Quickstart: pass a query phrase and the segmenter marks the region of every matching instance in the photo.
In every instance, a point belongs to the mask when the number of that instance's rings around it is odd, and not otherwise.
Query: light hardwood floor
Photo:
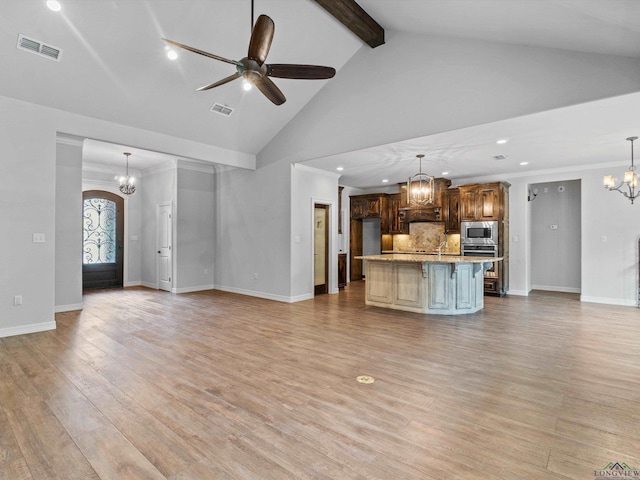
[[[594,479],[594,471],[616,461],[640,468],[640,309],[580,303],[576,295],[534,293],[528,297],[486,298],[485,310],[468,316],[428,316],[364,306],[363,282],[354,282],[341,293],[291,305],[217,291],[177,295],[141,288],[99,291],[84,296],[85,310],[56,315],[58,330],[0,339],[0,480],[149,479],[197,480],[224,479]],[[355,382],[358,375],[373,375],[375,383],[367,385]]]

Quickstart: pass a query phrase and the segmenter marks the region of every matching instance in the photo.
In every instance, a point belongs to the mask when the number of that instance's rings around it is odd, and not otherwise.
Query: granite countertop
[[[401,254],[424,255],[437,255],[437,252],[433,251],[412,251],[390,250],[380,252],[383,254]],[[460,256],[460,252],[452,252],[442,251],[440,255],[449,255]]]
[[[356,256],[355,259],[359,259],[377,261],[385,261],[408,262],[420,263],[424,262],[429,263],[481,263],[498,261],[503,259],[503,257],[496,257],[492,258],[484,257],[449,255],[444,254],[440,256],[427,254],[411,254],[403,253],[401,254],[396,253],[392,254],[387,254],[363,256]]]

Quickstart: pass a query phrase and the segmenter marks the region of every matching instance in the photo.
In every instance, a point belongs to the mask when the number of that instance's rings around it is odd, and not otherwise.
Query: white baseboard
[[[141,286],[142,284],[142,282],[140,281],[135,281],[133,282],[128,282],[124,283],[123,287],[128,287]]]
[[[507,295],[518,296],[528,296],[529,294],[529,292],[524,290],[516,290],[510,289],[509,291],[508,289]]]
[[[52,330],[56,329],[56,321],[51,321],[49,322],[45,322],[15,327],[11,327],[5,328],[0,329],[0,338],[18,335],[40,332],[45,331]]]
[[[604,304],[622,306],[630,306],[634,307],[638,306],[636,301],[616,298],[592,297],[581,295],[579,300],[582,302]]]
[[[171,292],[177,294],[188,293],[200,291],[210,290],[214,289],[214,285],[210,285],[196,286],[192,287],[176,288],[172,288]]]
[[[215,285],[214,288],[218,290],[261,298],[282,302],[287,303],[293,303],[314,298],[314,294],[305,294],[292,297],[282,296],[284,295],[271,294],[263,292],[255,291],[220,285]]]
[[[540,285],[532,285],[532,289],[536,290],[549,291],[557,292],[572,293],[581,293],[581,288],[569,287],[556,286]]]
[[[144,282],[140,282],[140,285],[147,288],[156,289],[157,291],[158,287],[155,283]]]
[[[301,301],[309,300],[314,298],[314,294],[312,293],[307,293],[309,294],[304,294],[291,297],[289,297],[288,303],[295,303]],[[334,292],[331,293],[338,293],[338,291]]]
[[[79,303],[77,304],[63,305],[55,306],[54,308],[54,312],[57,313],[61,313],[71,311],[83,310],[83,303]]]

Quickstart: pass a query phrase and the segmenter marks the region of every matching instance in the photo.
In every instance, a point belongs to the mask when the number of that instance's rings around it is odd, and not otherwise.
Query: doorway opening
[[[83,229],[82,270],[83,290],[106,288],[123,288],[124,223],[124,199],[117,195],[106,191],[96,190],[83,191]]]
[[[577,293],[581,293],[581,180],[567,180],[565,181],[530,184],[528,198],[531,208],[531,288],[535,290]]]
[[[319,204],[314,204],[314,295],[324,294],[328,294],[329,276],[329,205]]]

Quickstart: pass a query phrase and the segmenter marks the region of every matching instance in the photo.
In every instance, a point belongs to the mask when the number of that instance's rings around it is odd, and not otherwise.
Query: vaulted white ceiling
[[[275,80],[288,99],[284,105],[276,108],[257,91],[243,92],[239,81],[205,92],[195,92],[196,88],[232,74],[235,67],[182,50],[175,61],[168,60],[162,36],[235,60],[245,56],[250,34],[250,0],[61,0],[63,11],[56,13],[46,9],[45,0],[1,0],[0,5],[0,57],[5,62],[0,75],[0,95],[251,154],[259,153],[329,81]],[[514,171],[521,162],[553,156],[554,164],[538,164],[538,169],[575,165],[590,156],[601,158],[605,150],[624,163],[628,146],[623,137],[640,133],[637,114],[640,98],[632,96],[624,100],[613,99],[422,138],[407,138],[404,142],[382,145],[306,163],[329,170],[345,166],[343,183],[362,187],[379,185],[383,175],[393,182],[402,180],[417,167],[413,155],[429,148],[435,172],[452,171],[451,178]],[[640,58],[640,1],[630,0],[359,0],[360,5],[389,32],[399,31],[529,45]],[[339,71],[360,48],[369,48],[311,0],[255,0],[255,14],[266,13],[274,19],[277,30],[267,62],[330,65]],[[19,33],[62,49],[61,62],[44,59],[15,48]],[[215,101],[237,109],[228,119],[209,110]],[[504,152],[508,160],[499,163],[490,157]],[[508,137],[511,142],[497,147],[495,139]]]

